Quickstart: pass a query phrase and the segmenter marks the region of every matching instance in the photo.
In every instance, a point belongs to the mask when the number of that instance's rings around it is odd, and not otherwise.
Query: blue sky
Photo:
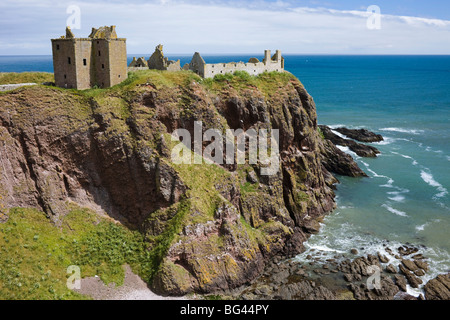
[[[149,55],[159,43],[163,43],[166,54],[191,54],[196,51],[203,53],[262,53],[264,49],[280,49],[283,53],[302,54],[450,54],[450,1],[424,0],[346,0],[342,1],[324,0],[253,0],[249,1],[233,0],[141,0],[130,1],[120,0],[82,0],[78,1],[54,0],[0,0],[0,55],[33,54],[51,54],[50,39],[63,35],[69,16],[66,9],[73,4],[80,9],[80,29],[73,30],[77,37],[85,37],[89,35],[91,28],[106,25],[117,25],[118,36],[127,38],[128,53]],[[379,6],[381,12],[379,29],[368,28],[367,22],[374,17],[366,9],[371,5]]]

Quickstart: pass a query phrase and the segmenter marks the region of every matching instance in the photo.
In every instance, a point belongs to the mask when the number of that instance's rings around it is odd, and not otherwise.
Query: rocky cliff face
[[[304,241],[319,228],[318,221],[335,207],[332,185],[336,181],[323,165],[328,161],[322,156],[325,141],[319,136],[314,102],[299,81],[289,74],[272,74],[249,79],[236,76],[223,81],[204,81],[189,72],[165,73],[146,71],[135,75],[122,84],[108,90],[70,91],[47,87],[28,87],[0,95],[0,201],[4,207],[35,207],[43,210],[56,225],[68,211],[68,205],[74,203],[112,217],[131,228],[138,229],[146,235],[154,267],[151,283],[156,291],[166,294],[183,294],[194,291],[205,292],[236,287],[254,278],[262,271],[266,261],[275,255],[291,256],[300,252]],[[261,176],[261,165],[176,165],[170,159],[172,143],[170,134],[176,129],[185,128],[193,134],[193,121],[203,121],[203,129],[271,128],[280,130],[280,170],[273,176]]]

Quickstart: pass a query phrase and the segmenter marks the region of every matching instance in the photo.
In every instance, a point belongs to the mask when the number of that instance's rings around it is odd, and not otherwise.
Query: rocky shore
[[[409,245],[405,245],[394,249],[387,244],[383,244],[385,254],[378,252],[372,254],[360,255],[357,249],[353,249],[349,252],[344,254],[336,254],[332,259],[325,257],[324,252],[312,249],[305,259],[296,258],[284,260],[279,256],[266,267],[262,276],[252,281],[249,285],[230,292],[224,292],[224,298],[251,300],[410,300],[446,300],[450,298],[450,273],[438,276],[423,286],[423,278],[429,271],[429,260],[418,252],[420,248]],[[423,293],[413,295],[411,288],[418,289]]]
[[[372,146],[357,142],[351,139],[344,138],[334,133],[330,127],[323,125],[318,125],[326,139],[331,141],[333,144],[348,147],[351,151],[355,152],[358,156],[365,157],[376,157],[380,152],[379,150]],[[359,141],[363,140],[366,142],[375,142],[382,141],[383,137],[367,130],[362,131],[365,132],[361,134],[359,130],[353,130],[345,128],[339,128],[335,130],[335,131],[347,134],[350,134],[350,136]]]

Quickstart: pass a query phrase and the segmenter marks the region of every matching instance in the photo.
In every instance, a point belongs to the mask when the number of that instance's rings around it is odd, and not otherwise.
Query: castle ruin
[[[271,50],[265,50],[264,58],[262,62],[255,58],[251,58],[247,63],[239,62],[208,64],[205,61],[198,52],[195,53],[190,63],[184,65],[182,69],[185,70],[190,70],[205,78],[212,78],[219,74],[233,73],[236,71],[245,71],[252,75],[257,75],[262,73],[275,71],[280,72],[284,71],[284,57],[282,57],[280,50],[276,50],[276,53],[271,57]],[[169,60],[167,57],[164,57],[162,45],[158,45],[146,64],[144,63],[145,59],[143,57],[138,59],[134,58],[133,59],[129,66],[129,71],[143,70],[150,69],[173,71],[177,71],[181,70],[180,64],[180,60],[176,61]]]
[[[52,46],[55,83],[58,87],[69,88],[73,88],[81,90],[91,88],[95,86],[102,88],[111,87],[121,82],[127,78],[127,66],[126,39],[117,37],[115,26],[107,27],[93,28],[88,38],[76,38],[68,26],[66,29],[66,35],[59,38],[51,40]]]
[[[280,72],[284,71],[284,60],[279,49],[272,57],[270,50],[265,50],[264,58],[262,62],[255,58],[251,58],[247,63],[239,62],[207,64],[200,54],[196,52],[191,61],[181,68],[180,60],[174,61],[164,56],[162,45],[158,45],[148,61],[143,57],[133,59],[129,66],[127,66],[126,38],[117,38],[115,26],[106,27],[94,28],[88,38],[76,38],[68,26],[66,30],[66,35],[56,39],[51,39],[52,45],[54,73],[56,87],[71,88],[82,90],[94,87],[105,88],[113,86],[120,83],[128,77],[128,71],[146,70],[151,69],[171,71],[190,70],[205,78],[212,78],[217,75],[231,73],[238,71],[245,71],[251,75],[257,75],[262,73],[275,71]]]
[[[198,52],[195,53],[190,63],[185,65],[182,69],[186,70],[190,70],[198,74],[204,78],[212,78],[219,74],[233,73],[236,71],[245,71],[251,75],[257,75],[262,73],[275,71],[280,72],[284,71],[284,59],[281,54],[281,50],[277,50],[275,54],[271,57],[271,50],[265,50],[264,58],[261,63],[257,58],[251,58],[248,63],[239,62],[207,64]]]
[[[170,60],[164,56],[163,49],[163,45],[159,44],[161,45],[156,46],[154,53],[150,57],[147,62],[143,57],[137,59],[134,57],[132,62],[128,65],[129,71],[133,71],[149,69],[161,70],[172,71],[180,71],[181,69],[180,60],[176,61]]]

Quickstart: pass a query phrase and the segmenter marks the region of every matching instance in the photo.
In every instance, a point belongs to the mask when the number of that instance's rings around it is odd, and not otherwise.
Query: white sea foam
[[[373,142],[372,144],[376,145],[380,145],[380,146],[384,145],[388,145],[393,143],[397,140],[399,139],[388,137],[383,137],[384,140],[377,142]]]
[[[390,152],[393,154],[395,154],[400,156],[406,159],[412,160],[412,164],[416,166],[418,165],[418,163],[413,157],[406,155],[393,151]]]
[[[369,164],[361,160],[359,161],[364,164],[366,167],[367,168],[371,167],[370,166]]]
[[[388,197],[388,199],[389,199],[396,202],[404,202],[405,198],[405,197],[399,194],[398,194],[393,197]]]
[[[382,128],[378,130],[383,131],[388,131],[393,132],[406,133],[411,134],[418,135],[424,132],[423,130],[409,129],[399,128],[393,127],[389,127],[391,128]]]
[[[383,204],[382,207],[383,207],[390,212],[398,215],[404,217],[408,217],[408,216],[405,212],[395,209],[390,206],[386,204]]]
[[[435,180],[432,174],[428,173],[423,170],[421,170],[421,177],[424,182],[425,182],[429,185],[435,188],[440,192],[433,197],[438,198],[439,198],[443,197],[448,194],[448,193],[447,189],[443,187],[440,183]]]
[[[388,180],[386,184],[382,185],[380,185],[380,187],[393,188],[397,188],[393,186],[394,180],[391,178],[384,176],[379,176],[382,177],[387,178]]]
[[[391,151],[391,153],[398,155],[404,158],[414,160],[412,157],[407,155],[401,154],[397,152]]]
[[[342,134],[337,131],[333,130],[331,130],[333,133],[341,138],[345,139],[349,139],[348,137]]]
[[[425,228],[426,227],[431,223],[428,222],[422,225],[417,226],[414,228],[418,231],[423,231]]]
[[[349,147],[338,145],[336,145],[337,148],[341,150],[341,151],[350,155],[354,158],[356,159],[360,159],[361,157],[359,156],[354,152],[349,149]]]
[[[336,124],[334,125],[328,125],[328,127],[332,129],[336,129],[342,127],[346,127],[346,125],[342,124]]]
[[[308,247],[311,249],[314,249],[318,251],[330,252],[343,253],[345,252],[335,249],[329,248],[328,246],[324,245],[313,245]]]

